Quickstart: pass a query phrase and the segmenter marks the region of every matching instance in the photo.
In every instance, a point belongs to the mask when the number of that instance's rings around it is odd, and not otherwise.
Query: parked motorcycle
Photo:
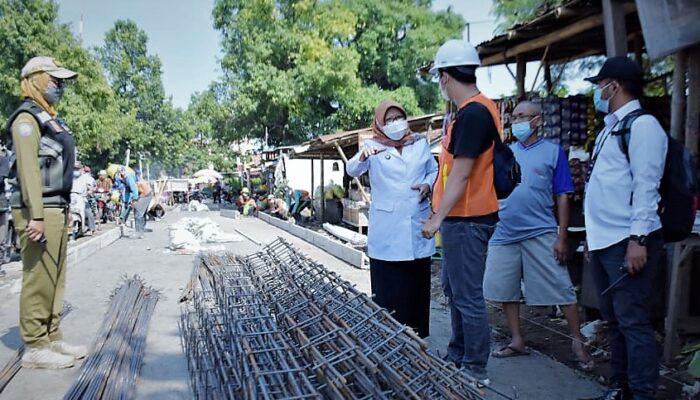
[[[114,215],[115,205],[110,201],[111,197],[111,192],[102,188],[98,188],[96,192],[96,208],[97,210],[96,215],[97,221],[100,221],[102,223],[106,223],[114,220]]]
[[[85,212],[87,204],[85,199],[82,195],[75,193],[71,193],[71,197],[70,212],[72,221],[71,232],[72,239],[74,240],[86,234],[89,229],[87,226],[85,216]]]
[[[8,210],[2,212],[6,214],[6,224],[0,228],[5,230],[5,239],[0,245],[0,265],[8,263],[12,260],[12,256],[20,253],[20,244],[18,235],[14,225],[11,212],[8,207]]]

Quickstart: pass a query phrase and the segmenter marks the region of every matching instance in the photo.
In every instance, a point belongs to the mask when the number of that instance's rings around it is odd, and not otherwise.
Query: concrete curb
[[[309,229],[287,222],[264,213],[258,213],[258,218],[263,221],[285,231],[310,243],[338,258],[359,269],[368,269],[368,258],[364,252],[353,248]],[[234,218],[233,210],[221,210],[221,217]]]
[[[121,237],[121,231],[119,227],[115,227],[107,231],[84,242],[74,246],[69,246],[67,252],[67,261],[68,265],[74,265],[86,259],[97,251],[110,245]]]

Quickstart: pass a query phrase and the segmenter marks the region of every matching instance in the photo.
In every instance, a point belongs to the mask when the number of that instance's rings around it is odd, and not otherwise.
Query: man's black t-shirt
[[[476,159],[484,152],[490,148],[498,134],[497,128],[489,111],[485,106],[477,102],[472,102],[459,111],[452,129],[451,141],[448,147],[448,151],[456,157],[464,157]]]

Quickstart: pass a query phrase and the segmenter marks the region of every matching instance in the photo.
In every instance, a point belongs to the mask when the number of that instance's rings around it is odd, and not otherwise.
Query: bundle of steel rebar
[[[25,346],[23,343],[0,372],[0,393],[2,393],[9,383],[21,368],[21,360],[25,350]],[[64,302],[60,315],[61,320],[72,311],[72,307],[70,303]]]
[[[482,394],[459,370],[427,352],[427,344],[410,329],[396,321],[391,315],[346,281],[304,255],[284,240],[278,239],[255,254],[240,258],[232,254],[201,255],[201,268],[207,272],[192,271],[199,281],[193,285],[193,300],[184,306],[182,322],[183,342],[189,361],[195,398],[219,398],[270,399],[287,398],[386,399],[391,398],[480,399]]]
[[[128,399],[134,397],[135,387],[144,354],[146,338],[150,320],[159,297],[158,291],[144,285],[141,279],[136,276],[126,279],[114,292],[101,326],[91,347],[88,357],[81,367],[78,377],[63,399]]]

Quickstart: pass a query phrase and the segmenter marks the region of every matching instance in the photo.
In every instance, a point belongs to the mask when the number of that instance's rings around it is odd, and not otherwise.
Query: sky
[[[215,0],[58,0],[59,8],[59,20],[70,25],[77,36],[79,32],[81,15],[83,19],[82,39],[85,47],[94,47],[103,45],[105,34],[118,19],[131,19],[147,33],[149,53],[160,56],[163,67],[163,83],[167,95],[172,96],[173,105],[186,109],[192,94],[206,90],[211,82],[215,81],[222,73],[219,64],[221,56],[219,32],[214,29],[211,13]],[[470,23],[469,40],[475,45],[493,38],[497,22],[491,12],[491,0],[433,0],[433,10],[443,10],[449,7]],[[504,66],[478,68],[477,75],[480,90],[490,97],[495,98],[511,94],[515,86],[515,82]],[[527,64],[526,89],[530,89],[539,63],[532,62]],[[463,37],[467,39],[466,28]],[[539,82],[543,78],[540,72]],[[513,64],[511,70],[516,71]]]

